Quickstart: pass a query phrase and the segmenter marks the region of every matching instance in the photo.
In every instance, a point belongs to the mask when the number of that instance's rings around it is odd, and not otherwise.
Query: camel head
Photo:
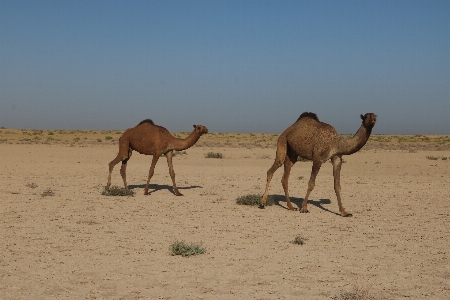
[[[192,126],[196,129],[195,130],[199,135],[200,136],[204,134],[208,133],[208,130],[206,126],[200,125],[194,125]]]
[[[376,122],[377,117],[376,114],[372,113],[367,113],[364,115],[361,114],[360,117],[363,121],[363,126],[366,128],[373,128]]]

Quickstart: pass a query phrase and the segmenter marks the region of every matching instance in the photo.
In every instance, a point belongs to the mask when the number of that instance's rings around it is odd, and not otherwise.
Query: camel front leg
[[[261,199],[260,202],[260,208],[264,208],[264,207],[266,204],[267,196],[268,198],[268,193],[270,182],[275,172],[282,164],[283,163],[276,159],[272,166],[267,172],[267,180],[264,194]]]
[[[182,195],[178,190],[175,181],[175,173],[173,169],[173,165],[172,162],[173,152],[171,151],[165,154],[166,156],[169,169],[169,173],[171,177],[173,185],[175,195],[179,196],[183,196]]]
[[[321,167],[322,163],[319,159],[318,161],[313,161],[313,164],[310,178],[306,195],[302,203],[302,207],[300,211],[302,213],[307,213],[309,212],[307,208],[308,199],[311,192],[314,188],[315,184],[315,180],[319,171]]]
[[[340,183],[340,173],[342,162],[342,158],[337,156],[336,156],[332,158],[333,169],[334,183],[334,187],[336,195],[338,202],[339,210],[341,214],[341,216],[345,217],[349,217],[353,215],[351,214],[346,212],[344,207],[343,207],[340,194],[341,190]]]
[[[289,152],[285,159],[284,164],[284,171],[283,176],[281,181],[285,194],[287,205],[290,211],[291,210],[298,210],[298,208],[294,208],[291,203],[290,200],[288,189],[288,181],[290,174],[290,172],[292,167],[295,163],[297,159],[297,155],[290,153]]]
[[[153,156],[152,162],[151,165],[148,176],[148,179],[145,187],[144,194],[144,195],[148,195],[149,183],[154,173],[154,169],[157,162],[160,156],[160,154],[155,153]]]

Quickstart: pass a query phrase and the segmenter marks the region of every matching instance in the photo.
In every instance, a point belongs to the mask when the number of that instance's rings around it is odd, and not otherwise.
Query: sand
[[[248,147],[199,145],[173,158],[177,184],[184,197],[174,196],[165,157],[160,158],[147,197],[143,193],[151,158],[135,153],[127,166],[128,183],[135,193],[135,197],[114,197],[101,195],[107,180],[108,163],[117,153],[117,144],[103,142],[96,144],[1,143],[2,166],[0,176],[0,299],[331,299],[356,290],[367,294],[365,299],[450,299],[450,150],[391,150],[368,147],[351,156],[345,156],[341,174],[343,205],[354,217],[346,218],[340,217],[333,187],[332,168],[330,162],[323,165],[310,198],[308,215],[287,210],[281,183],[282,167],[275,173],[270,189],[276,204],[260,210],[257,206],[239,205],[235,201],[240,195],[263,194],[267,172],[273,161],[275,150],[274,146]],[[290,192],[294,206],[300,206],[305,194],[311,167],[311,162],[298,162],[291,171]],[[169,248],[176,241],[201,244],[207,253],[189,257],[172,256]],[[122,185],[118,164],[113,171],[112,185]],[[223,159],[204,158],[209,151],[223,153]],[[304,240],[303,245],[291,243],[298,237]],[[427,156],[439,158],[432,161]]]

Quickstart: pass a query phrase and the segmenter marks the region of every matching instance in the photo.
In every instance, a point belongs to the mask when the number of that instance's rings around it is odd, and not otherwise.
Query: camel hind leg
[[[129,189],[127,184],[126,177],[126,169],[128,160],[130,159],[132,154],[132,150],[130,149],[129,148],[128,157],[122,160],[122,164],[120,172],[121,175],[123,180],[125,189]]]
[[[272,166],[267,172],[267,178],[265,190],[264,194],[261,199],[260,202],[260,208],[264,208],[268,195],[269,186],[274,173],[278,168],[282,166],[285,160],[287,148],[287,141],[285,136],[281,135],[278,139],[277,143],[277,147],[276,158]]]
[[[284,162],[284,171],[283,176],[281,181],[285,194],[287,205],[290,211],[291,210],[299,210],[296,208],[294,208],[290,201],[290,199],[288,189],[288,181],[290,174],[291,169],[296,162],[297,160],[297,155],[288,149],[288,152]]]
[[[131,156],[132,149],[129,146],[128,141],[125,142],[121,139],[119,139],[119,152],[115,159],[114,159],[108,164],[109,168],[109,172],[107,185],[106,188],[108,189],[111,185],[111,175],[114,167],[121,161],[122,161],[122,165],[120,173],[121,173],[122,177],[124,179],[125,189],[129,189],[126,183],[126,177],[125,175],[125,180],[123,174],[125,174],[126,168],[126,164],[129,159]],[[125,163],[125,168],[124,166]]]

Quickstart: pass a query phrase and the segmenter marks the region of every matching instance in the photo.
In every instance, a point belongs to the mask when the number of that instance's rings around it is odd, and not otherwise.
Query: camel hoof
[[[175,193],[176,196],[183,196],[183,194],[182,194],[178,192],[179,193]]]
[[[340,214],[342,215],[340,216],[345,217],[352,217],[352,214],[350,213],[345,212]]]
[[[308,213],[310,212],[306,209],[302,208],[300,211],[300,213]]]
[[[261,204],[257,207],[260,209],[265,209],[265,206]]]
[[[289,210],[294,211],[298,211],[298,208],[290,207],[289,206]]]
[[[144,191],[144,195],[148,195],[148,191]]]

